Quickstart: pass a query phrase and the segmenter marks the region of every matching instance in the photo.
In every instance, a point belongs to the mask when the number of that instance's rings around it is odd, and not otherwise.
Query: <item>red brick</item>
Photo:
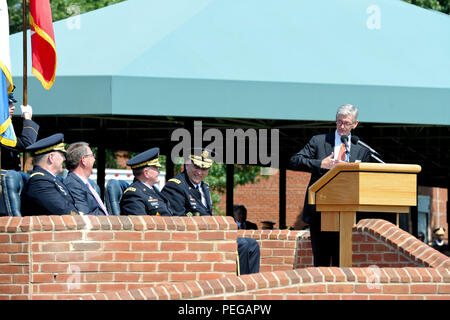
[[[135,261],[139,262],[142,261],[142,254],[133,252],[116,252],[115,255],[114,261]]]
[[[435,284],[411,284],[411,294],[425,294],[429,293],[436,294],[437,292],[437,285]]]
[[[197,233],[189,232],[174,232],[170,235],[172,235],[172,239],[170,240],[179,241],[191,241],[198,240],[198,235]]]
[[[185,263],[160,263],[158,266],[158,271],[163,272],[181,272],[185,271]],[[186,270],[186,271],[190,271],[191,270]]]
[[[129,251],[130,249],[130,243],[128,242],[105,242],[104,245],[104,250],[107,251]]]
[[[87,252],[85,253],[86,261],[113,261],[113,253],[111,252]]]
[[[387,285],[383,285],[383,293],[386,294],[409,294],[409,285],[405,284],[399,284],[391,285],[385,284]]]
[[[450,284],[439,284],[438,287],[438,292],[436,293],[441,294],[450,294]]]
[[[220,242],[216,244],[217,248],[217,251],[224,251],[233,252],[237,251],[237,245],[236,241],[232,241],[234,242]],[[209,246],[213,246],[213,244],[209,244],[207,243],[203,245],[204,249],[205,250],[202,250],[198,249],[198,251],[210,251],[210,250],[205,249]],[[196,250],[192,248],[196,247],[196,244],[189,244],[189,250],[193,250],[197,251],[197,250]]]
[[[200,273],[199,276],[199,280],[211,280],[221,278],[224,276],[222,272],[216,273],[214,273],[210,272],[212,273]]]
[[[141,241],[137,242],[132,242],[131,245],[131,250],[134,251],[158,251],[159,249],[159,244],[158,242],[150,241]]]
[[[22,252],[22,245],[20,244],[0,244],[0,252],[5,253],[18,253]]]
[[[213,271],[220,272],[235,272],[236,270],[236,264],[234,263],[214,263],[213,266]]]
[[[11,255],[11,262],[14,263],[18,263],[27,264],[29,260],[28,261],[29,257],[28,254],[15,254]]]
[[[186,243],[180,242],[164,242],[162,243],[161,244],[161,251],[182,251],[186,250]]]
[[[145,261],[156,261],[154,262],[163,261],[169,261],[170,259],[169,253],[165,252],[154,252],[150,253],[143,253],[143,257],[142,260]]]
[[[11,236],[11,242],[16,243],[27,243],[29,240],[29,234],[14,234],[12,235]]]
[[[350,293],[354,292],[354,285],[352,284],[328,284],[327,287],[327,292],[330,293]]]
[[[189,272],[201,272],[212,271],[212,264],[210,263],[189,263],[191,264],[186,264],[186,271]]]
[[[53,232],[53,237],[54,241],[69,241],[82,240],[82,233],[78,231],[76,232]]]
[[[198,233],[198,239],[201,240],[225,240],[225,233],[222,231],[203,231]]]
[[[56,253],[55,256],[55,261],[58,262],[77,262],[84,261],[84,254],[79,252],[65,252],[63,253]]]
[[[115,240],[127,240],[129,241],[142,240],[142,232],[124,231],[120,231],[114,233]]]
[[[356,284],[355,287],[355,292],[358,293],[381,293],[382,291],[382,285],[380,284]]]
[[[171,277],[170,281],[176,282],[181,281],[185,282],[186,281],[191,281],[196,280],[197,274],[195,273],[183,273],[177,274],[179,273],[173,273],[172,275],[171,273]]]
[[[78,242],[76,243],[72,243],[73,250],[76,251],[86,251],[97,250],[101,250],[101,243],[99,242]]]
[[[0,265],[0,274],[6,274],[23,273],[24,271],[24,270],[23,266],[15,265]]]
[[[327,291],[326,285],[324,284],[312,284],[310,285],[303,285],[299,286],[299,292],[302,293],[326,293]]]
[[[1,284],[0,285],[0,294],[19,294],[23,293],[23,286],[19,285]]]
[[[224,254],[222,253],[209,252],[207,253],[200,253],[199,256],[200,261],[204,262],[223,261],[224,259]]]
[[[145,273],[144,272],[142,281],[145,282],[165,282],[169,280],[168,275],[168,273],[164,273],[158,272],[156,273]]]
[[[55,253],[35,253],[33,254],[32,255],[32,261],[35,262],[54,262],[56,257]]]
[[[144,233],[144,240],[150,240],[161,241],[170,240],[171,234],[171,232],[153,231],[149,231]]]
[[[134,273],[129,272],[125,273],[115,273],[114,276],[114,281],[117,282],[137,282],[140,280],[141,274],[139,273]]]
[[[88,232],[86,235],[86,239],[88,240],[101,241],[112,240],[114,235],[114,233],[109,231],[91,231],[93,232]]]
[[[35,273],[32,275],[32,279],[33,283],[40,283],[42,282],[47,283],[52,282],[54,281],[54,277],[53,274],[49,273],[41,274],[43,273]]]
[[[53,239],[53,233],[49,232],[44,232],[40,233],[32,233],[31,236],[31,241],[34,242],[41,242],[52,241]]]
[[[187,253],[184,253],[176,252],[172,254],[172,259],[170,260],[176,262],[181,261],[188,261],[186,262],[198,261],[198,255],[199,254],[186,252]],[[202,259],[201,259],[201,261],[206,261]]]
[[[0,284],[11,284],[12,282],[12,276],[10,275],[0,275]]]
[[[99,267],[100,272],[110,272],[127,271],[128,265],[129,264],[121,263],[101,263]]]
[[[85,274],[85,281],[88,282],[96,282],[94,283],[101,282],[113,282],[113,281],[115,274],[111,273],[107,273],[101,272],[102,273],[97,273]]]

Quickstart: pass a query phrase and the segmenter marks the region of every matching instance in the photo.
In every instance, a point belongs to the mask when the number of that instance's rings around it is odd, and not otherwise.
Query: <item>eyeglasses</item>
[[[86,157],[93,156],[91,157],[95,158],[95,154],[93,153],[85,155],[82,157]]]
[[[336,123],[339,127],[340,126],[344,125],[345,127],[349,127],[354,124],[352,123],[354,122],[344,122],[340,120],[337,120]]]

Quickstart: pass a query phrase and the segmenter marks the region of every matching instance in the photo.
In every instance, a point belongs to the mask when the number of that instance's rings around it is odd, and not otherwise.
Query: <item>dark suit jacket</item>
[[[68,190],[62,181],[47,171],[36,165],[31,174],[29,179],[25,185],[21,195],[21,209],[22,215],[51,215],[78,214],[78,211],[74,204],[74,201]]]
[[[86,185],[75,173],[69,172],[68,176],[64,179],[64,183],[69,191],[75,203],[75,207],[77,208],[79,212],[83,212],[84,214],[97,215],[105,215],[105,214],[97,202],[94,196]]]
[[[164,195],[159,192],[156,187],[150,188],[138,180],[136,180],[125,190],[120,202],[121,212],[122,215],[149,215],[172,216],[173,214],[171,210],[169,202]]]
[[[195,215],[193,216],[206,215],[212,215],[212,204],[210,190],[208,185],[202,181],[200,185],[206,198],[207,206],[204,206],[201,200],[201,195],[199,191],[196,191],[194,186],[191,182],[184,170],[183,172],[171,179],[169,179],[161,192],[169,201],[174,215],[178,216]]]
[[[20,158],[20,152],[24,151],[26,147],[36,142],[37,136],[38,136],[39,126],[38,124],[31,120],[23,120],[23,126],[21,136],[17,136],[17,143],[15,147],[9,147],[1,145],[1,169],[21,171]]]
[[[320,168],[321,162],[324,158],[328,157],[334,150],[335,134],[334,131],[330,133],[313,136],[306,146],[290,159],[289,169],[311,172],[311,177],[308,188],[329,170]],[[356,144],[352,143],[350,149],[350,162],[354,162],[359,159],[362,162],[370,162],[370,154],[368,150]],[[310,224],[312,215],[315,213],[315,206],[308,204],[308,194],[306,194],[302,218],[304,222]]]

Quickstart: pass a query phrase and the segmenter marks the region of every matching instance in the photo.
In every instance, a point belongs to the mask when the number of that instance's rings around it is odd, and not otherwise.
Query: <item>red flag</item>
[[[29,0],[30,10],[31,39],[32,51],[32,72],[41,82],[44,88],[48,90],[52,87],[55,78],[57,59],[51,9],[49,0]]]

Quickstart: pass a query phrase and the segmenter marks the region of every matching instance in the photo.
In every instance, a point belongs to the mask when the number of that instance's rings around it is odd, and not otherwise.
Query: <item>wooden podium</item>
[[[321,231],[340,231],[340,257],[339,266],[344,267],[352,267],[352,229],[356,222],[356,212],[390,212],[397,213],[397,222],[399,213],[409,213],[409,206],[417,206],[417,174],[422,168],[418,165],[371,163],[340,163],[330,170],[309,188],[309,204],[316,204],[316,212],[321,212]]]

